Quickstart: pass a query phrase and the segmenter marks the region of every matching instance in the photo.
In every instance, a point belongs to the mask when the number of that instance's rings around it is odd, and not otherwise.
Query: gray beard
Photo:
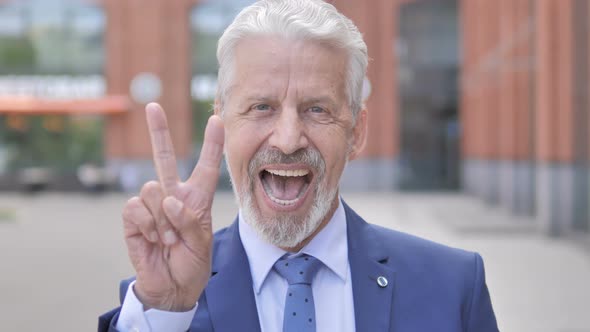
[[[308,150],[303,153],[286,156],[279,152],[266,150],[258,152],[253,158],[249,166],[249,175],[242,184],[241,190],[238,190],[228,163],[227,163],[233,189],[244,220],[251,226],[264,241],[281,248],[294,248],[315,232],[330,211],[335,199],[337,199],[337,188],[329,189],[324,181],[325,175],[325,164],[317,150]],[[315,189],[312,207],[303,218],[286,214],[279,214],[268,217],[263,217],[254,199],[254,192],[255,182],[258,176],[257,172],[261,165],[273,163],[296,162],[304,162],[317,170],[317,188]],[[306,190],[313,190],[312,187]]]
[[[271,244],[281,248],[294,248],[310,236],[319,226],[326,217],[329,212],[336,197],[337,189],[327,191],[324,185],[320,185],[316,191],[312,206],[307,215],[303,217],[302,221],[300,217],[289,215],[280,215],[264,218],[254,203],[252,190],[245,191],[239,194],[236,192],[244,221],[248,223],[257,233],[262,239]]]

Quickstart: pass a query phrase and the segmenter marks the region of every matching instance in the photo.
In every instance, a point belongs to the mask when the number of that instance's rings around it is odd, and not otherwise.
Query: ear
[[[356,121],[355,125],[353,129],[353,139],[348,157],[349,160],[353,160],[357,158],[360,153],[364,148],[366,144],[367,136],[367,127],[368,123],[367,118],[368,114],[367,109],[363,108],[358,115]]]

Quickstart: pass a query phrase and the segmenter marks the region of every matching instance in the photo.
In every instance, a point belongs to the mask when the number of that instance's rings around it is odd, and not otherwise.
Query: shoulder
[[[400,263],[408,260],[412,262],[427,262],[434,263],[437,261],[443,261],[445,266],[453,265],[462,265],[468,263],[472,263],[477,254],[471,251],[453,247],[446,245],[413,235],[379,226],[372,224],[368,224],[368,227],[372,228],[380,242],[384,250],[397,259]]]
[[[368,227],[372,228],[381,245],[382,249],[388,257],[386,264],[396,271],[398,278],[405,281],[409,284],[419,285],[437,294],[442,288],[455,294],[460,294],[464,297],[469,297],[476,284],[482,281],[484,272],[482,258],[478,253],[449,246],[409,234],[374,225],[368,223]]]
[[[472,285],[478,274],[483,273],[483,265],[480,257],[477,253],[449,246],[410,234],[368,223],[349,207],[345,205],[347,212],[347,223],[349,227],[349,243],[357,243],[356,248],[365,248],[372,256],[382,258],[381,262],[394,270],[399,278],[406,279],[412,284],[445,285],[464,289]]]
[[[403,305],[395,306],[398,318],[405,319],[410,325],[422,321],[425,313],[430,313],[431,321],[444,326],[449,326],[449,317],[457,317],[460,325],[470,331],[497,331],[495,318],[485,280],[485,273],[481,256],[474,252],[452,247],[402,232],[367,223],[351,209],[347,214],[349,228],[349,242],[357,243],[351,248],[361,251],[348,254],[361,257],[363,249],[367,249],[370,257],[377,258],[378,262],[392,271],[394,277],[396,297]]]

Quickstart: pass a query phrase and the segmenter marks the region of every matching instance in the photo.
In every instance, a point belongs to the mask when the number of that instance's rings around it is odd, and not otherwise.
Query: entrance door
[[[398,75],[401,112],[401,148],[400,157],[401,169],[400,188],[410,190],[459,189],[459,141],[460,127],[457,104],[458,98],[458,15],[456,0],[422,0],[407,3],[400,8],[398,48],[399,71]]]

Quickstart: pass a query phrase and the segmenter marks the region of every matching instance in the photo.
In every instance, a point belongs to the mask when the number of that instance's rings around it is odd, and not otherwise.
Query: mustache
[[[315,170],[319,176],[321,178],[325,172],[325,163],[321,155],[317,149],[309,147],[311,148],[300,149],[291,154],[283,154],[280,150],[272,148],[268,148],[257,151],[257,152],[252,159],[249,165],[249,174],[251,178],[255,177],[262,166],[270,164],[303,164]]]

